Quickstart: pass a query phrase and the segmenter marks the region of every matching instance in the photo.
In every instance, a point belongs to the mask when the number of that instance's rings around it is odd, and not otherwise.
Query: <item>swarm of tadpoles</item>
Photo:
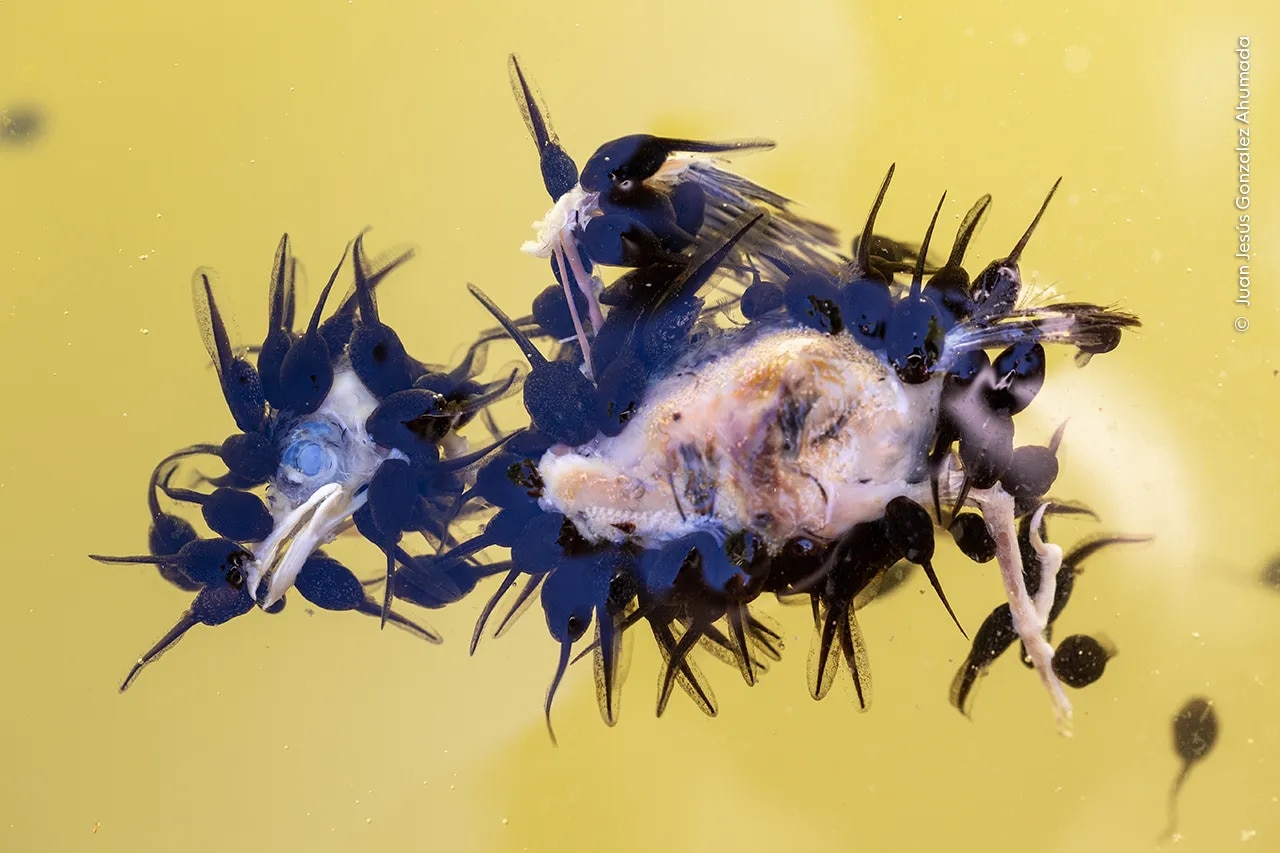
[[[920,566],[958,627],[934,566],[936,530],[945,530],[971,561],[997,563],[1009,598],[981,626],[951,692],[954,706],[968,712],[976,679],[1016,640],[1049,692],[1064,724],[1071,710],[1061,684],[1081,687],[1100,676],[1110,651],[1089,637],[1069,637],[1055,650],[1049,638],[1084,559],[1122,536],[1093,539],[1067,555],[1045,539],[1045,517],[1083,508],[1051,497],[1062,430],[1046,445],[1014,445],[1014,419],[1031,404],[1046,379],[1046,345],[1074,346],[1082,362],[1116,347],[1134,316],[1088,303],[1035,304],[1024,295],[1019,260],[1057,185],[1009,254],[969,275],[965,252],[992,199],[984,195],[963,219],[944,264],[927,261],[941,200],[918,248],[876,235],[874,225],[894,172],[891,167],[848,257],[830,229],[796,214],[788,200],[727,170],[720,157],[773,145],[761,140],[716,143],[636,134],[607,142],[578,171],[513,56],[512,79],[553,205],[524,251],[549,260],[554,278],[516,318],[471,285],[502,331],[481,334],[460,366],[447,371],[414,360],[377,313],[373,288],[404,256],[374,270],[354,241],[355,288],[328,319],[321,321],[330,281],[304,333],[293,332],[292,260],[283,241],[272,280],[269,333],[253,366],[231,348],[206,277],[197,276],[197,311],[240,434],[167,457],[153,475],[149,495],[154,521],[150,556],[119,560],[156,563],[167,579],[201,591],[184,621],[143,660],[151,659],[192,623],[217,624],[258,605],[272,609],[291,585],[319,606],[360,610],[434,637],[392,610],[396,599],[435,608],[460,599],[487,575],[501,576],[475,627],[472,651],[489,625],[500,634],[536,595],[560,651],[545,710],[572,660],[591,655],[603,719],[618,719],[624,636],[644,621],[665,661],[656,706],[661,715],[677,685],[710,715],[718,706],[692,652],[699,647],[736,667],[749,685],[782,651],[781,635],[751,605],[763,594],[810,598],[815,626],[808,689],[822,699],[843,667],[864,709],[871,700],[868,652],[856,616],[901,562]],[[361,581],[318,549],[351,525],[385,555],[382,602],[369,598]],[[171,485],[178,464],[194,454],[213,454],[229,468],[208,494]],[[503,332],[517,344],[529,368],[480,383],[487,349]],[[519,387],[529,423],[513,433],[499,430],[485,408]],[[199,539],[188,523],[159,510],[158,495],[199,504],[216,539]],[[493,434],[490,445],[468,454],[457,432],[480,413]],[[419,534],[431,550],[414,555],[401,546],[407,534]],[[484,519],[482,532],[459,540],[459,520]],[[600,270],[624,268],[607,286]],[[251,493],[265,482],[267,504]]]

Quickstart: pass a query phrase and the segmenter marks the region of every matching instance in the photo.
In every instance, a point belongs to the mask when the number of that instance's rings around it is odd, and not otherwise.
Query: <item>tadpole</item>
[[[1173,719],[1172,729],[1174,750],[1181,762],[1181,767],[1170,792],[1169,803],[1169,823],[1163,838],[1171,838],[1175,835],[1177,797],[1192,767],[1204,759],[1212,750],[1217,740],[1220,727],[1213,701],[1203,697],[1192,697],[1180,708]]]

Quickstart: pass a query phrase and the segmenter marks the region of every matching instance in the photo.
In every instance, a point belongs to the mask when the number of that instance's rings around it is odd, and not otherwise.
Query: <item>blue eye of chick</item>
[[[275,484],[292,502],[302,502],[324,484],[345,482],[346,476],[346,462],[351,452],[346,431],[324,415],[312,415],[297,421],[279,441],[280,455],[280,466],[275,476]]]
[[[339,452],[344,442],[342,429],[325,417],[312,417],[299,422],[286,436],[282,444],[281,457],[282,479],[293,482],[304,481],[312,485],[320,485],[317,480],[330,481],[339,465]]]
[[[318,476],[329,464],[331,455],[326,448],[314,441],[307,439],[293,442],[286,450],[283,458],[284,464],[294,468],[304,475],[310,477]]]

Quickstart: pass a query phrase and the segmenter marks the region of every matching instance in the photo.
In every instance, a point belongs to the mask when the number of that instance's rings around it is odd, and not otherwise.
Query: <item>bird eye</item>
[[[325,472],[332,464],[331,455],[327,448],[316,442],[308,440],[304,440],[293,443],[287,450],[286,462],[305,477],[314,477]]]
[[[340,426],[324,415],[301,419],[286,435],[281,444],[280,465],[276,479],[280,487],[288,493],[296,491],[305,497],[321,486],[340,480],[343,472],[340,464],[345,443],[344,432]]]

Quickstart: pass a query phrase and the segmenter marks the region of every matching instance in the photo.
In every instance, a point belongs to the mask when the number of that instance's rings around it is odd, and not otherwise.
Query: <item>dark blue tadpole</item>
[[[801,272],[790,276],[784,287],[787,310],[792,319],[801,324],[828,334],[839,334],[845,327],[839,305],[841,294],[836,282],[822,273],[810,272]]]
[[[566,556],[565,544],[570,544],[573,536],[572,523],[561,513],[539,513],[528,520],[511,549],[511,559],[516,568],[527,574],[544,574],[555,569]]]
[[[535,508],[537,495],[541,494],[542,482],[538,472],[536,459],[509,449],[490,458],[477,470],[475,484],[469,496],[480,497],[491,505],[505,509]]]
[[[254,604],[243,584],[236,587],[223,582],[207,585],[197,594],[190,607],[167,633],[139,658],[118,689],[123,693],[128,689],[143,669],[171,647],[196,625],[219,626],[254,609]]]
[[[546,108],[539,103],[541,99],[524,75],[516,55],[511,53],[508,62],[509,74],[514,92],[526,126],[533,137],[539,151],[541,171],[546,189],[553,200],[557,200],[570,191],[579,181],[576,164],[561,145],[550,125]]]
[[[615,725],[618,719],[621,686],[622,638],[623,632],[630,623],[627,611],[638,596],[637,559],[629,552],[617,548],[604,550],[597,555],[592,565],[592,580],[590,592],[596,614],[597,640],[595,644],[595,663],[598,706],[606,725]]]
[[[503,399],[514,390],[517,379],[522,372],[517,368],[511,371],[505,379],[498,379],[488,383],[481,383],[455,371],[448,374],[436,372],[425,373],[416,379],[413,387],[439,393],[444,399],[444,407],[441,416],[445,431],[457,428],[486,407]]]
[[[644,610],[644,617],[648,622],[665,664],[663,677],[665,682],[667,672],[674,672],[674,679],[704,714],[710,717],[717,716],[718,708],[714,694],[699,669],[689,655],[691,644],[685,642],[689,635],[687,631],[677,639],[673,626],[680,621],[679,611],[667,602]],[[669,688],[664,693],[661,689],[655,708],[656,717],[663,714],[670,695]],[[696,634],[694,640],[702,638]]]
[[[292,315],[296,297],[295,281],[296,271],[296,260],[291,254],[289,236],[286,232],[281,238],[275,256],[269,289],[268,310],[268,331],[257,357],[257,365],[265,398],[275,409],[285,408],[288,401],[282,392],[280,377],[280,370],[286,355],[293,343]]]
[[[764,316],[783,307],[785,300],[784,289],[776,283],[762,279],[758,270],[752,265],[752,282],[744,291],[740,301],[740,308],[745,318],[750,321],[759,319]]]
[[[549,633],[561,646],[556,670],[547,692],[544,706],[547,728],[554,745],[557,741],[551,720],[551,710],[555,694],[567,668],[573,644],[581,638],[592,624],[594,605],[591,573],[577,566],[569,566],[563,569],[552,571],[541,586],[541,603]]]
[[[558,340],[564,340],[574,337],[576,333],[564,288],[559,284],[549,285],[532,301],[532,313],[534,320],[545,334]],[[588,303],[580,288],[572,288],[579,317],[586,316],[589,309]]]
[[[886,505],[884,518],[886,535],[893,546],[907,561],[921,566],[943,605],[963,635],[968,639],[967,635],[945,594],[932,564],[935,543],[933,521],[927,510],[907,497],[900,496],[893,499]]]
[[[523,388],[524,405],[535,427],[558,443],[574,446],[585,444],[596,436],[595,400],[596,388],[574,364],[564,361],[549,361],[496,303],[474,285],[468,284],[469,291],[498,321],[521,349],[532,368]]]
[[[597,331],[596,340],[592,342],[593,355],[603,347],[601,340],[618,314],[625,314],[633,317],[644,310],[652,307],[674,280],[687,266],[688,258],[682,254],[673,257],[672,261],[654,264],[629,270],[617,278],[601,292],[600,303],[611,308],[603,327]],[[601,358],[602,363],[607,362],[607,358]]]
[[[724,595],[732,580],[743,571],[729,561],[722,547],[710,533],[704,531],[687,535],[664,546],[658,558],[641,568],[641,584],[646,594],[670,601],[672,595],[680,595],[685,588],[695,590],[694,596],[711,598],[710,607],[700,607],[689,613],[684,632],[676,642],[668,647],[659,630],[654,632],[666,661],[659,689],[656,710],[658,717],[664,713],[675,685],[680,681],[687,691],[700,684],[695,671],[691,669],[688,657],[698,643],[709,636],[713,623],[725,613]],[[695,699],[706,712],[707,707],[695,695]],[[656,614],[650,619],[651,627],[657,621]],[[744,646],[741,653],[749,655],[750,651]],[[750,683],[755,678],[744,672]],[[660,591],[665,584],[670,586],[665,592]],[[669,634],[669,623],[665,629]]]
[[[360,315],[348,345],[348,352],[353,370],[372,394],[380,399],[411,387],[417,374],[416,365],[409,357],[397,333],[390,327],[380,321],[363,246],[363,233],[356,237],[352,247],[357,299]]]
[[[394,580],[394,598],[428,609],[440,609],[461,600],[472,591],[481,579],[508,569],[509,563],[491,564],[477,566],[465,559],[455,558],[453,554],[437,555],[429,554],[411,555],[399,548],[396,555],[399,565]]]
[[[521,576],[522,572],[514,566],[514,561],[494,565],[499,570],[505,569],[507,573],[483,607],[475,625],[469,647],[469,654],[474,656],[486,626],[496,607]]]
[[[1051,188],[1031,223],[1008,256],[991,262],[973,280],[970,290],[974,316],[986,318],[1003,316],[1013,310],[1021,291],[1022,282],[1018,265],[1021,255],[1061,182],[1061,176]]]
[[[1087,343],[1078,344],[1075,362],[1079,367],[1085,366],[1091,359],[1093,355],[1104,354],[1112,351],[1119,345],[1121,338],[1121,328],[1117,326],[1098,326],[1093,332],[1093,340]]]
[[[665,663],[655,710],[659,717],[664,712],[671,692],[669,683],[678,684],[706,716],[714,716],[719,712],[713,692],[689,654],[698,641],[719,642],[713,624],[721,598],[708,589],[702,577],[702,558],[690,537],[683,537],[656,549],[647,549],[634,560],[629,571],[631,578],[622,594],[635,596],[638,607],[618,626],[623,629],[643,618],[647,621]],[[711,609],[699,604],[699,598],[712,597]],[[726,642],[720,642],[722,647],[733,653],[734,648]],[[681,634],[677,638],[675,625],[681,625]],[[690,589],[676,587],[687,582]]]
[[[334,376],[332,356],[342,352],[332,353],[324,337],[319,330],[321,315],[338,274],[352,247],[349,243],[319,297],[307,329],[291,346],[282,361],[279,371],[280,392],[286,408],[298,415],[310,414],[320,408],[330,391]]]
[[[549,574],[541,587],[541,602],[549,632],[561,647],[559,664],[547,694],[545,708],[548,730],[554,743],[556,739],[551,724],[551,709],[555,693],[566,669],[573,644],[584,635],[594,621],[596,628],[596,640],[578,658],[594,652],[598,707],[607,725],[614,725],[618,719],[619,671],[622,633],[626,624],[625,610],[636,597],[635,557],[620,549],[607,547],[572,558]]]
[[[236,542],[223,538],[208,538],[188,542],[176,554],[166,555],[115,556],[89,555],[91,559],[102,563],[167,565],[180,572],[191,582],[209,586],[223,585],[240,586],[244,584],[246,568],[254,556]]]
[[[698,585],[718,595],[725,595],[734,583],[743,580],[743,568],[732,563],[725,552],[725,549],[710,532],[701,531],[689,535],[678,541],[684,542],[690,556],[696,553],[699,570]]]
[[[629,355],[624,355],[613,360],[600,376],[597,391],[596,408],[597,424],[601,433],[606,436],[616,436],[622,432],[642,403],[648,383],[648,375],[640,360]]]
[[[992,197],[988,194],[981,197],[966,214],[957,232],[950,256],[942,268],[938,269],[924,286],[924,294],[944,309],[943,316],[944,326],[948,329],[971,314],[973,305],[970,296],[971,280],[962,263],[968,246],[991,204]]]
[[[489,347],[492,341],[506,338],[505,330],[489,329],[478,335],[468,347],[462,359],[451,370],[440,367],[431,367],[415,379],[414,387],[436,391],[456,403],[481,392],[486,386],[475,379],[487,366]],[[527,315],[516,322],[523,327],[530,325],[535,319]]]
[[[581,246],[591,260],[607,266],[638,267],[672,262],[675,255],[647,225],[631,216],[617,213],[607,213],[591,219],[582,233]]]
[[[1033,338],[1013,344],[1000,353],[992,363],[995,384],[987,390],[986,399],[994,411],[1015,415],[1026,409],[1043,386],[1046,370],[1046,354],[1042,345]]]
[[[756,657],[757,650],[775,661],[781,659],[781,635],[750,614],[749,606],[764,589],[773,568],[774,561],[761,539],[748,530],[728,537],[722,547],[706,532],[699,550],[702,571],[698,582],[711,596],[701,595],[702,604],[689,610],[694,622],[711,642],[730,653],[746,685],[753,686],[757,683],[757,672],[768,666]],[[727,626],[727,635],[713,624],[722,617]]]
[[[634,223],[656,238],[658,249],[671,253],[677,252],[694,242],[696,231],[689,232],[680,225],[674,202],[674,194],[641,184],[626,191],[615,189],[600,195],[598,203],[605,217],[617,217]],[[681,214],[689,219],[699,215],[696,192],[702,196],[701,216],[705,216],[705,193],[697,183],[687,181],[681,201],[685,209]],[[600,258],[601,263],[609,263]]]
[[[676,186],[671,192],[671,203],[674,211],[676,224],[681,231],[695,237],[700,231],[705,219],[707,199],[705,190],[697,182],[685,181]]]
[[[638,327],[640,333],[639,346],[632,356],[640,359],[648,372],[653,375],[660,375],[679,357],[689,351],[694,331],[704,306],[704,299],[695,295],[689,295],[683,298],[672,300],[645,313]]]
[[[209,444],[193,445],[170,454],[157,463],[151,476],[148,503],[153,519],[153,531],[150,538],[152,554],[174,553],[193,536],[187,537],[186,530],[191,527],[187,522],[162,512],[154,495],[161,477],[171,476],[179,461],[192,456],[208,455],[220,458],[229,469],[228,475],[206,480],[216,486],[245,489],[260,485],[276,472],[278,464],[278,453],[270,440],[260,433],[238,433],[229,437],[221,446]]]
[[[173,467],[159,481],[159,487],[170,499],[199,505],[205,522],[214,533],[237,542],[261,542],[270,535],[274,527],[274,521],[264,502],[255,494],[230,488],[218,488],[208,494],[170,486],[169,482],[174,472]]]
[[[858,343],[870,349],[882,349],[888,323],[893,311],[893,299],[887,281],[873,268],[871,254],[875,222],[896,168],[896,164],[890,166],[883,180],[858,241],[855,262],[855,278],[844,286],[840,302],[841,314],[845,325]]]
[[[991,363],[988,355],[983,349],[966,351],[957,357],[947,375],[947,390],[944,390],[944,395],[950,391],[958,393],[967,388],[976,380],[986,374],[990,374]]]
[[[590,192],[618,191],[624,194],[637,189],[646,180],[656,174],[670,156],[677,153],[714,154],[735,151],[772,149],[775,143],[762,139],[715,142],[659,137],[646,134],[635,134],[613,140],[600,146],[584,166],[579,181],[584,189]]]
[[[353,285],[350,289],[337,309],[320,325],[319,332],[324,339],[329,353],[336,355],[344,351],[354,333],[357,320],[356,313],[359,302],[359,288]],[[376,269],[370,270],[364,278],[365,289],[373,292],[389,274],[413,258],[416,253],[414,249],[410,248],[401,251]]]
[[[379,466],[369,483],[367,506],[378,536],[373,542],[386,554],[386,584],[381,614],[384,628],[390,614],[394,575],[396,567],[395,550],[404,531],[413,529],[421,513],[421,497],[409,462],[402,459],[388,459]]]
[[[887,355],[902,381],[909,384],[922,384],[932,377],[933,369],[941,355],[945,334],[945,330],[940,310],[930,297],[923,293],[923,276],[928,248],[937,219],[946,196],[944,192],[929,224],[918,256],[909,293],[895,307],[889,320],[886,333]]]
[[[243,432],[260,432],[265,424],[266,402],[256,368],[245,359],[235,354],[226,326],[215,301],[210,270],[197,270],[193,280],[193,294],[196,316],[202,339],[216,369],[227,405],[236,424]]]
[[[364,586],[348,568],[321,551],[316,551],[305,562],[297,578],[295,585],[299,593],[308,601],[324,609],[332,611],[354,611],[377,618],[382,618],[385,608],[366,594]],[[395,613],[388,613],[385,620],[421,639],[437,645],[444,640],[434,631]]]
[[[401,451],[412,459],[424,457],[434,459],[439,457],[438,443],[448,431],[449,423],[447,417],[448,401],[443,395],[433,391],[413,388],[387,395],[366,421],[366,428],[371,438],[380,445]]]
[[[582,237],[583,250],[596,262],[618,266],[640,267],[677,262],[675,256],[694,242],[705,220],[707,200],[705,189],[694,178],[681,181],[673,187],[645,184],[646,180],[656,174],[671,155],[679,152],[710,153],[773,147],[771,142],[755,140],[720,143],[664,138],[641,134],[616,139],[601,146],[584,167],[581,182],[584,189],[597,193],[602,214],[589,223]]]
[[[643,553],[639,564],[638,573],[642,590],[647,597],[660,599],[672,596],[677,577],[690,553],[690,543],[683,537],[656,549],[646,549]]]
[[[528,513],[529,517],[538,512],[537,499],[542,495],[543,483],[538,468],[538,461],[554,443],[546,436],[531,428],[525,428],[509,435],[503,451],[491,457],[477,471],[474,485],[467,498],[480,497],[494,506]]]
[[[265,482],[276,473],[279,465],[279,454],[273,442],[260,432],[247,432],[230,435],[219,447],[215,447],[210,451],[220,458],[232,474],[248,484],[257,485]]]
[[[156,466],[149,480],[147,501],[152,520],[148,535],[148,548],[151,555],[156,556],[174,555],[184,546],[199,537],[192,524],[181,517],[162,511],[157,495],[161,478],[167,479],[178,464],[178,459],[166,458]],[[186,591],[195,591],[200,587],[171,566],[161,563],[156,565],[160,575],[168,582]]]
[[[560,566],[579,549],[582,540],[571,523],[563,514],[537,512],[531,515],[520,514],[525,520],[511,545],[509,571],[483,608],[475,626],[469,652],[474,654],[490,618],[503,598],[522,576],[526,577],[525,583],[494,633],[501,635],[527,605],[547,574]],[[511,521],[518,523],[518,518]]]
[[[769,579],[770,590],[782,596],[806,592],[813,583],[822,576],[830,547],[817,539],[806,536],[799,536],[785,541],[772,563]]]
[[[665,286],[652,305],[644,311],[636,325],[635,332],[639,340],[638,352],[650,370],[661,369],[684,350],[690,333],[701,312],[702,303],[697,294],[729,258],[742,240],[752,231],[767,224],[770,215],[762,208],[743,213],[729,224],[727,237],[717,245],[704,248]]]
[[[420,507],[413,520],[413,527],[443,539],[452,539],[446,528],[461,510],[464,503],[474,497],[474,491],[467,492],[463,472],[487,458],[509,441],[513,437],[509,434],[471,453],[442,460],[433,460],[425,457],[410,460],[410,473],[418,493],[427,501],[425,507]]]
[[[502,509],[488,520],[482,532],[475,538],[483,538],[490,546],[512,548],[528,522],[539,509],[534,501],[525,506]]]

